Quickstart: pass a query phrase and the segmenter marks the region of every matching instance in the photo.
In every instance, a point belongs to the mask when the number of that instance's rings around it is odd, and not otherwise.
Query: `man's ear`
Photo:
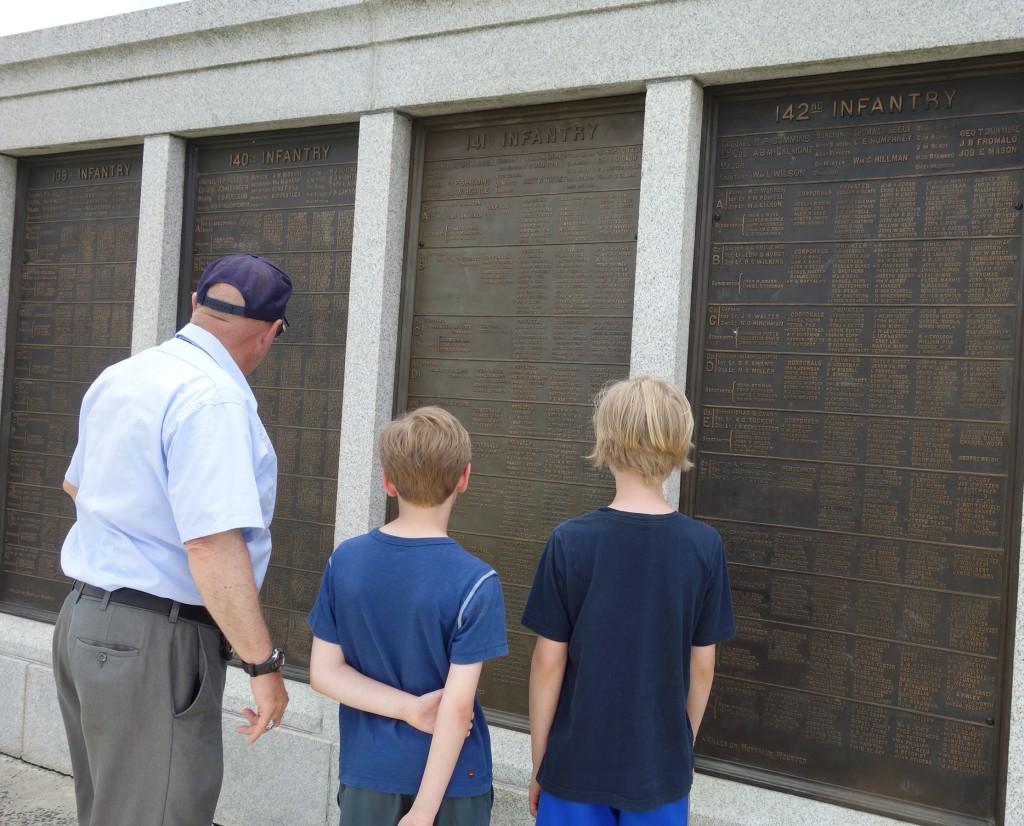
[[[193,292],[191,298],[192,312],[195,312],[198,306],[197,292]]]
[[[456,493],[462,493],[468,489],[468,484],[471,471],[471,463],[467,463],[465,468],[461,475],[456,487]]]

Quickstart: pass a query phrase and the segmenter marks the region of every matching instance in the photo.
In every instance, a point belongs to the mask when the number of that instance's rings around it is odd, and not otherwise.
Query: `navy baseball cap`
[[[233,254],[213,261],[204,271],[200,277],[196,291],[198,304],[209,306],[213,309],[264,321],[274,321],[281,319],[288,325],[285,310],[292,291],[292,284],[288,275],[269,260],[256,255],[244,254]],[[219,283],[226,283],[236,288],[242,295],[245,301],[244,308],[206,297],[210,287]]]

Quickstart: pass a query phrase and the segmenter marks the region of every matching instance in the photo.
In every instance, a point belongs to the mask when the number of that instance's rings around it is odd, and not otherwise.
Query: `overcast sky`
[[[129,12],[141,9],[170,4],[180,0],[3,0],[3,10],[0,14],[0,36],[15,33],[39,29]]]

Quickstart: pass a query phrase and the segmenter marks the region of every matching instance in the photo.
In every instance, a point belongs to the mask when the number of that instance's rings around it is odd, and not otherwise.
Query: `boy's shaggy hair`
[[[692,440],[694,421],[690,405],[684,394],[673,383],[648,375],[643,375],[606,386],[595,399],[596,410],[593,419],[596,441],[594,450],[588,457],[596,467],[610,466],[638,472],[648,484],[660,483],[676,468],[686,472],[694,466],[689,456],[693,448]]]
[[[387,425],[380,437],[378,451],[385,472],[403,500],[417,506],[430,507],[442,504],[456,488],[462,473],[471,460],[471,443],[469,435],[462,425],[452,414],[437,406],[426,406],[403,414]]]

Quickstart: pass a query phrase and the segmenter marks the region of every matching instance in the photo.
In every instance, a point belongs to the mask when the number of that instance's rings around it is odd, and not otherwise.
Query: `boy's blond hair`
[[[452,414],[437,406],[426,406],[403,414],[388,424],[381,434],[378,451],[385,472],[403,500],[417,506],[430,507],[442,504],[456,488],[463,472],[471,460],[471,443],[469,435],[462,425]]]
[[[637,471],[648,484],[660,483],[676,468],[686,472],[694,465],[688,456],[693,448],[692,440],[694,421],[690,405],[684,394],[671,382],[649,375],[643,375],[609,385],[600,392],[595,400],[596,408],[593,419],[596,441],[595,448],[589,457],[597,468],[611,464],[620,469]]]

